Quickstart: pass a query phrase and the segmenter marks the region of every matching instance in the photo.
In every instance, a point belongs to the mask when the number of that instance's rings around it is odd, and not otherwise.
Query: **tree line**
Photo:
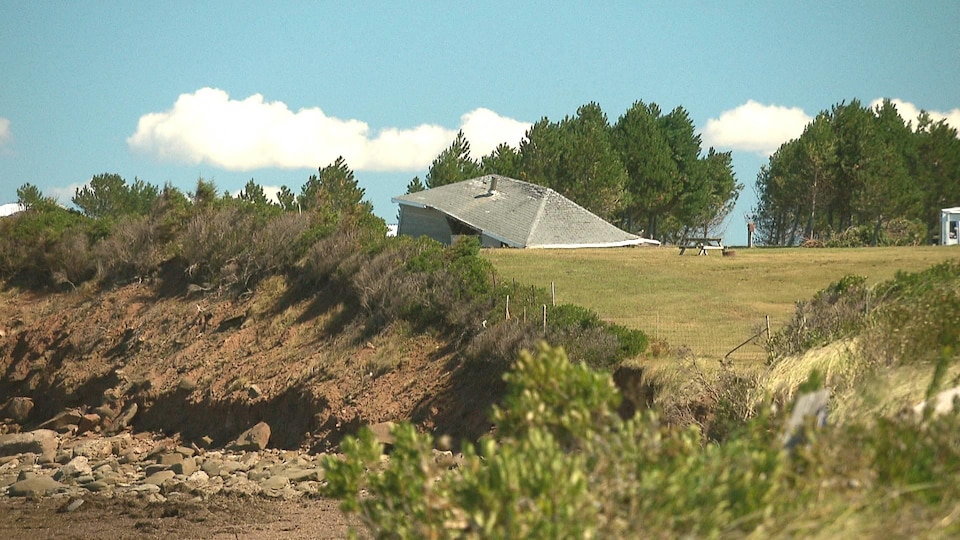
[[[843,102],[821,112],[805,128],[801,136],[781,145],[759,172],[757,182],[758,203],[754,215],[760,242],[770,245],[789,246],[808,242],[842,246],[849,245],[916,244],[927,242],[939,227],[939,209],[960,204],[960,140],[955,129],[943,120],[934,122],[926,112],[921,113],[914,124],[901,118],[894,104],[888,99],[871,109],[855,99],[849,103]]]
[[[503,143],[478,161],[471,158],[469,142],[461,130],[452,144],[433,161],[426,175],[426,183],[416,176],[407,186],[408,193],[461,181],[485,174],[498,174],[551,188],[601,217],[631,232],[643,232],[650,237],[671,241],[692,233],[704,235],[716,229],[732,209],[742,188],[733,172],[730,152],[719,152],[712,148],[703,153],[701,139],[687,111],[680,106],[664,114],[656,103],[637,101],[612,124],[599,105],[592,102],[578,108],[575,114],[554,122],[545,117],[531,126],[517,149]]]

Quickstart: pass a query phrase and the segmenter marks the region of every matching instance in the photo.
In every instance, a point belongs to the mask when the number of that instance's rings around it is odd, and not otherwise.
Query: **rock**
[[[20,433],[0,435],[0,456],[6,456],[24,453],[30,453],[42,455],[48,455],[52,458],[56,453],[58,445],[58,440],[56,432],[48,429],[39,429],[26,433]]]
[[[151,464],[144,467],[144,474],[149,477],[159,472],[171,470],[171,466],[166,464]]]
[[[95,480],[95,481],[83,484],[82,487],[87,490],[93,492],[99,492],[104,490],[110,487],[110,484],[104,481],[100,480]]]
[[[247,388],[248,396],[253,399],[259,398],[263,393],[261,389],[255,384],[250,384]]]
[[[49,476],[38,476],[19,481],[11,485],[8,490],[8,495],[14,497],[18,496],[25,497],[40,497],[50,495],[57,492],[66,487]]]
[[[374,436],[375,440],[386,446],[391,446],[395,442],[395,438],[392,433],[395,423],[387,421],[366,426],[370,429]]]
[[[271,477],[264,479],[260,482],[261,489],[268,490],[280,490],[289,485],[290,481],[287,477],[283,476],[271,476]]]
[[[39,428],[59,431],[65,429],[69,430],[74,429],[69,426],[77,426],[82,418],[82,415],[80,411],[76,409],[68,409],[58,414],[40,425]]]
[[[173,470],[163,470],[154,473],[148,476],[143,482],[145,484],[150,484],[154,485],[159,486],[168,480],[173,478],[176,474]]]
[[[309,481],[317,482],[323,480],[324,476],[324,472],[323,469],[297,469],[287,469],[282,475],[286,477],[293,483],[297,483]]]
[[[180,462],[172,465],[170,470],[179,475],[189,476],[198,470],[195,459],[191,458],[185,458]]]
[[[178,390],[188,393],[192,392],[197,389],[198,386],[196,381],[188,377],[182,377],[179,381],[177,386]]]
[[[34,405],[33,399],[26,397],[13,397],[8,402],[4,410],[4,413],[17,423],[22,423],[26,421]]]
[[[85,503],[82,498],[71,498],[65,505],[61,506],[58,510],[59,513],[67,513],[72,512],[76,510]]]
[[[804,394],[797,399],[781,439],[786,449],[791,449],[807,439],[804,432],[808,416],[815,418],[815,427],[822,427],[826,425],[829,399],[830,393],[828,389],[823,389],[818,391]]]
[[[266,448],[271,434],[270,426],[264,422],[260,422],[249,429],[242,434],[227,447],[231,450],[244,451],[260,451]]]
[[[113,448],[112,441],[99,438],[93,438],[91,439],[81,440],[75,443],[71,443],[70,447],[74,456],[84,456],[92,460],[98,460],[103,459],[113,454]]]
[[[92,474],[92,468],[89,463],[88,458],[84,456],[77,456],[64,465],[54,474],[53,479],[60,481],[66,479]]]
[[[100,424],[101,418],[99,414],[92,413],[82,415],[77,425],[77,434],[83,434],[96,428]]]
[[[176,464],[181,463],[184,459],[183,455],[176,453],[162,454],[158,459],[158,463],[165,465],[172,465]]]
[[[130,423],[138,411],[138,406],[136,403],[132,403],[115,418],[112,426],[113,430],[120,431],[128,427]]]

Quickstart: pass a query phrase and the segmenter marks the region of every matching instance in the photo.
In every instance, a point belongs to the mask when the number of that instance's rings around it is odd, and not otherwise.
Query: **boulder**
[[[61,467],[54,475],[54,479],[60,481],[66,479],[92,474],[92,468],[87,457],[83,456],[77,456]]]
[[[195,458],[185,458],[180,462],[176,463],[171,466],[171,470],[176,474],[180,475],[189,476],[198,470]]]
[[[69,409],[60,413],[38,426],[42,429],[47,429],[59,431],[65,429],[70,429],[70,426],[77,426],[79,423],[83,415],[78,409]]]
[[[35,498],[53,494],[66,487],[49,476],[36,476],[34,477],[19,481],[11,485],[8,490],[8,495],[14,497],[18,496]]]
[[[125,409],[114,419],[112,427],[114,431],[120,431],[126,428],[130,423],[139,410],[137,403],[133,403]]]
[[[271,434],[271,428],[266,422],[260,422],[243,433],[234,441],[228,445],[229,450],[244,451],[260,451],[266,448]]]
[[[26,421],[34,405],[33,400],[27,397],[14,397],[9,400],[4,409],[4,414],[13,420],[18,423],[22,423]]]
[[[396,425],[392,422],[387,421],[369,425],[368,427],[374,435],[376,441],[386,446],[390,446],[394,444],[395,438],[392,433],[395,426]]]
[[[101,418],[99,414],[92,413],[82,415],[77,425],[78,427],[77,434],[81,434],[95,429],[100,424]]]
[[[0,456],[5,456],[14,455],[22,453],[31,453],[41,455],[54,455],[58,446],[58,440],[56,432],[48,429],[39,429],[30,432],[0,435]]]

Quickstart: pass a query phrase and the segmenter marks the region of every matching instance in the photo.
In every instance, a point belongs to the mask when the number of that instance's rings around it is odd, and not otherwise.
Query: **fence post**
[[[765,315],[766,329],[767,339],[769,340],[771,336],[770,335],[770,322],[769,315]]]
[[[556,306],[555,282],[551,281],[551,292],[552,306]]]
[[[545,336],[547,329],[547,308],[546,304],[543,304],[542,309],[542,315],[543,333]]]
[[[510,301],[510,297],[508,294],[506,297],[505,320],[510,320],[510,305],[509,307]]]

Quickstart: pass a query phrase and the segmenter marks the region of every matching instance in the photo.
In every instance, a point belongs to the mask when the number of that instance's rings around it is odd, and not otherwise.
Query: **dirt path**
[[[138,538],[177,539],[335,539],[347,537],[351,523],[360,534],[366,533],[355,520],[349,520],[340,512],[337,501],[325,499],[305,499],[293,501],[273,500],[257,497],[217,497],[201,503],[149,503],[135,499],[115,499],[89,498],[73,512],[62,511],[69,501],[65,498],[52,497],[39,500],[16,498],[0,498],[0,539],[79,539],[100,538],[117,540]]]

